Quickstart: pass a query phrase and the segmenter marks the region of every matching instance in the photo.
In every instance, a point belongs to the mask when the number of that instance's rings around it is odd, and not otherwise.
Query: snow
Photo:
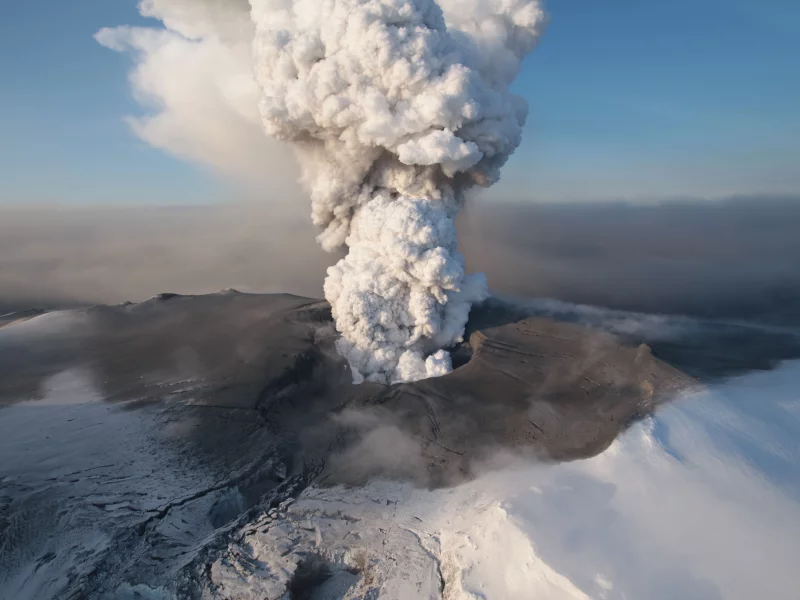
[[[94,570],[122,537],[120,532],[130,532],[163,507],[167,498],[185,496],[201,485],[211,485],[213,475],[189,468],[166,446],[152,443],[164,426],[143,414],[104,401],[100,388],[88,370],[68,369],[43,382],[41,398],[4,407],[0,421],[0,533],[0,598],[28,599],[61,598],[70,594],[69,585]],[[44,332],[48,326],[70,321],[70,315],[55,314],[10,327]],[[196,531],[206,525],[203,513],[197,518],[181,515]],[[4,499],[8,501],[8,521],[2,511]]]
[[[230,525],[232,532],[209,562],[188,565],[198,571],[198,597],[234,599],[290,599],[299,585],[314,600],[439,598],[449,600],[561,599],[565,598],[737,600],[790,597],[800,585],[796,564],[800,548],[800,361],[726,380],[678,399],[627,431],[603,453],[590,459],[555,465],[535,464],[513,456],[495,456],[472,482],[453,488],[428,490],[381,479],[359,488],[314,486],[296,498]],[[15,552],[6,551],[0,538],[0,597],[41,598],[64,596],[69,578],[78,579],[116,559],[129,560],[120,532],[130,532],[168,505],[167,498],[185,499],[207,488],[208,493],[185,505],[179,502],[149,531],[181,554],[168,573],[179,572],[197,556],[196,538],[210,538],[218,528],[213,511],[241,501],[235,486],[217,490],[220,475],[198,468],[175,448],[154,443],[164,425],[148,413],[106,403],[90,370],[67,369],[45,380],[38,400],[4,406],[0,426],[3,471],[0,475],[0,520],[9,516]],[[87,323],[79,312],[49,314],[2,328],[0,343],[10,354],[26,336],[54,336]],[[135,577],[117,588],[111,598],[171,600],[175,589],[151,587]],[[687,323],[660,320],[651,324],[662,336],[676,335]],[[607,324],[628,331],[638,322],[632,317]],[[383,437],[385,451],[402,458],[392,440]],[[146,564],[138,553],[142,571],[161,567]]]
[[[800,433],[799,361],[772,371],[747,375],[684,398],[659,414],[636,425],[596,458],[559,465],[534,465],[504,456],[505,468],[493,470],[458,488],[430,491],[385,481],[374,481],[363,488],[311,488],[289,507],[264,516],[214,564],[212,581],[220,598],[280,598],[298,563],[311,554],[324,559],[340,588],[335,594],[311,595],[315,598],[428,598],[461,599],[666,598],[726,599],[779,598],[800,586],[795,560],[800,553],[800,449],[795,441]]]

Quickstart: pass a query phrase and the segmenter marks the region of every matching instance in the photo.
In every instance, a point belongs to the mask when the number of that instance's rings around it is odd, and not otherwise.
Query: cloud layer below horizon
[[[800,198],[778,200],[756,199],[714,203],[690,203],[641,206],[607,203],[564,205],[485,204],[468,207],[459,223],[468,269],[486,271],[492,292],[527,296],[550,297],[629,310],[727,317],[752,317],[774,315],[799,323],[800,315],[791,312],[800,299],[800,275],[795,262],[800,253]],[[325,269],[339,257],[322,252],[314,243],[313,229],[303,210],[278,212],[259,204],[180,208],[72,209],[0,209],[0,309],[141,301],[161,292],[204,293],[230,287],[253,292],[287,292],[320,297]]]

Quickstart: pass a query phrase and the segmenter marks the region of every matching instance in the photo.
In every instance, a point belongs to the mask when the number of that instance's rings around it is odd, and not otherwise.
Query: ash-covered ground
[[[290,295],[253,295],[230,291],[204,296],[161,295],[143,303],[49,312],[21,311],[0,318],[0,598],[43,598],[686,598],[771,597],[796,581],[789,557],[797,553],[798,452],[796,446],[800,402],[783,392],[796,370],[788,360],[800,357],[798,331],[773,325],[644,315],[545,301],[491,300],[473,310],[464,344],[452,350],[457,369],[443,377],[394,386],[354,384],[346,362],[334,350],[336,335],[327,303]],[[731,575],[724,561],[757,561],[764,548],[781,553],[768,565],[747,564]],[[758,402],[741,392],[755,376]],[[747,539],[761,540],[763,549],[754,555]]]

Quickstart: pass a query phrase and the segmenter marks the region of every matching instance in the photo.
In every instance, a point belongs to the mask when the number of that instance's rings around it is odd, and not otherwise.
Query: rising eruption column
[[[252,0],[255,79],[261,90],[260,112],[267,134],[292,143],[300,160],[304,183],[311,195],[313,222],[322,229],[317,239],[326,250],[347,249],[347,256],[329,269],[324,288],[339,332],[338,350],[349,361],[355,381],[402,382],[440,375],[451,370],[450,356],[444,349],[461,341],[471,306],[488,295],[483,274],[466,275],[453,221],[469,187],[491,185],[499,178],[499,170],[519,144],[527,112],[526,101],[508,91],[523,58],[534,46],[545,17],[537,0],[391,0]]]

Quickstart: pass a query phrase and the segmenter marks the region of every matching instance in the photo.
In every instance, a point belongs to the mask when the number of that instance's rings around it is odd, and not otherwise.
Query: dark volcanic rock
[[[159,585],[178,570],[209,553],[248,512],[277,504],[315,480],[322,483],[356,483],[377,475],[407,479],[426,486],[451,485],[471,476],[473,467],[501,452],[526,453],[545,460],[575,459],[600,453],[631,422],[695,381],[652,356],[647,346],[621,343],[607,334],[543,318],[518,319],[497,304],[474,310],[467,342],[454,353],[461,366],[445,377],[389,387],[375,384],[352,385],[349,369],[333,348],[336,336],[327,303],[288,295],[252,295],[230,292],[194,297],[163,294],[141,304],[97,307],[8,322],[0,331],[0,416],[0,455],[14,459],[0,464],[0,524],[5,542],[0,549],[0,591],[37,597],[100,597],[123,581]],[[34,557],[36,577],[26,577],[20,556]],[[71,547],[59,541],[69,529]]]
[[[542,318],[517,319],[499,305],[474,309],[468,340],[455,354],[467,362],[445,377],[389,387],[375,384],[352,385],[349,369],[332,347],[336,337],[327,303],[289,295],[252,295],[227,292],[197,297],[162,294],[142,304],[97,307],[60,315],[75,322],[43,324],[34,336],[19,336],[13,352],[5,352],[0,360],[0,373],[17,382],[15,388],[0,388],[3,403],[26,399],[19,389],[37,389],[45,378],[69,368],[87,371],[104,399],[132,409],[148,405],[168,406],[173,417],[184,412],[196,419],[189,437],[208,460],[216,462],[233,451],[244,452],[253,444],[250,435],[278,440],[312,459],[323,462],[330,447],[342,450],[346,442],[382,430],[394,429],[418,442],[432,470],[454,461],[462,471],[469,460],[500,449],[529,449],[542,458],[560,460],[589,456],[603,450],[632,419],[650,412],[657,402],[693,381],[653,357],[647,346],[624,345],[609,335],[575,325]]]

